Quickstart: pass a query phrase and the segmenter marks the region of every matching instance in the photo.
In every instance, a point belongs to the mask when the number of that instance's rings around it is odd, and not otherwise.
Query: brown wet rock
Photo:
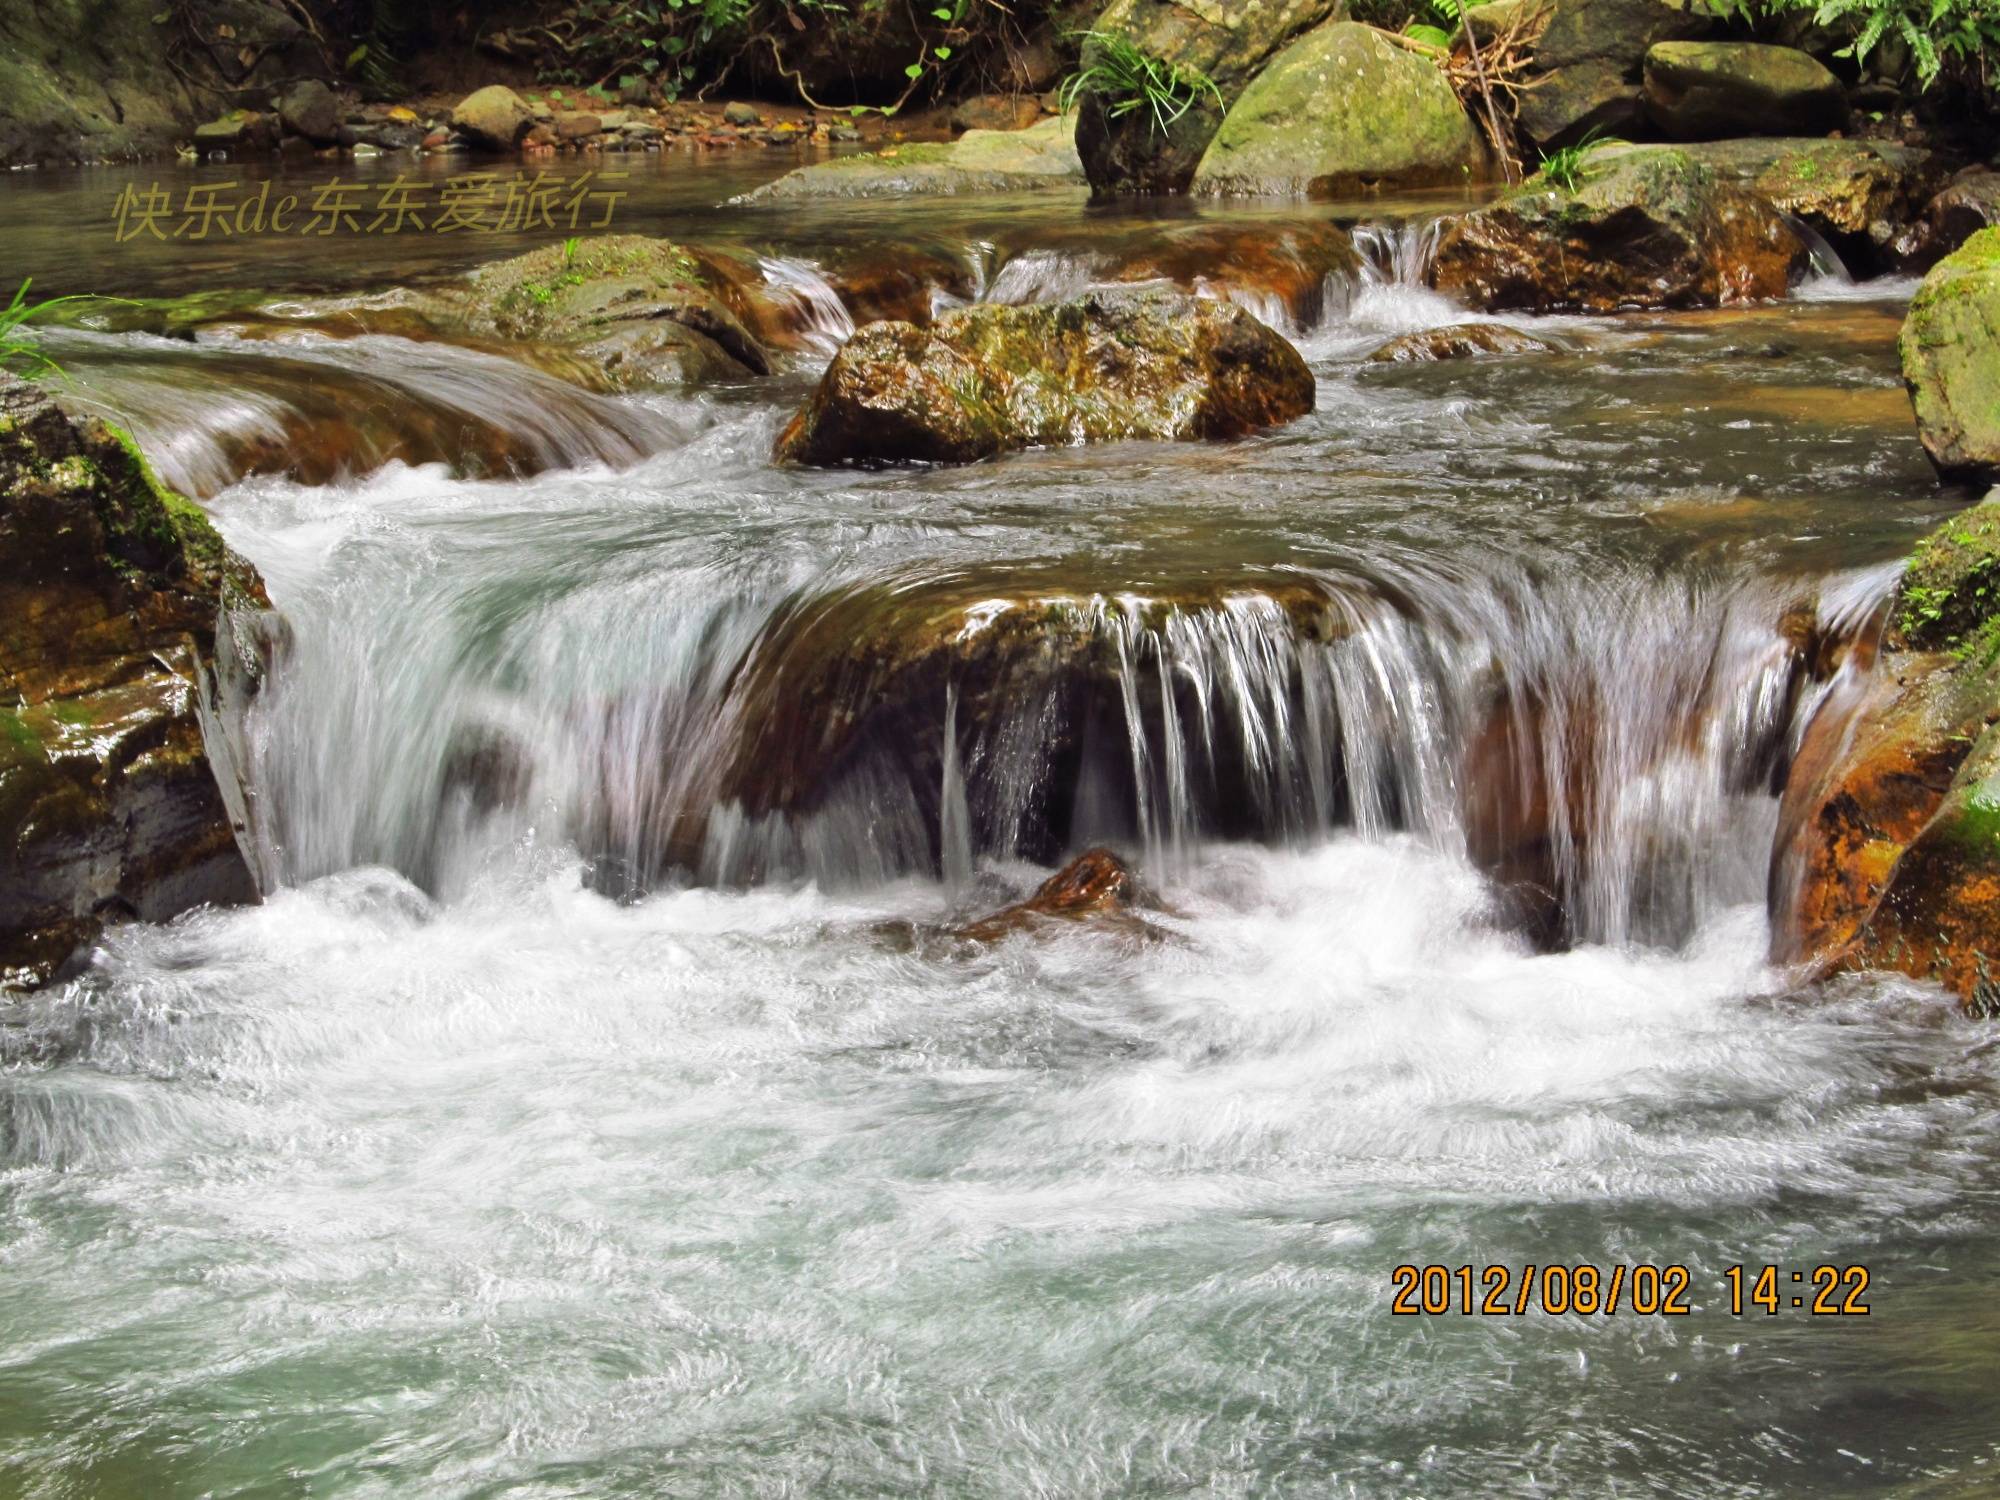
[[[1624,308],[1690,308],[1781,297],[1810,261],[1806,244],[1768,203],[1720,180],[1713,171],[1679,148],[1601,147],[1584,155],[1573,189],[1540,174],[1495,204],[1451,220],[1441,238],[1430,276],[1435,288],[1486,310],[1613,311]]]
[[[1467,323],[1440,328],[1419,330],[1390,340],[1367,356],[1369,362],[1391,364],[1432,362],[1500,355],[1515,355],[1559,352],[1558,345],[1502,323]]]
[[[60,971],[109,921],[128,914],[159,921],[197,904],[255,900],[255,882],[238,843],[244,794],[231,761],[229,728],[263,661],[258,619],[268,603],[255,572],[227,548],[192,503],[163,489],[127,439],[102,421],[72,422],[38,389],[0,375],[0,981],[0,985],[41,982]]]
[[[2000,608],[1993,597],[2000,572],[2000,507],[1990,502],[1944,524],[1919,548],[1891,614],[1880,662],[1857,661],[1873,673],[1831,693],[1808,726],[1784,793],[1771,879],[1773,960],[1827,969],[1888,969],[1944,984],[1970,1006],[1991,1013],[2000,1000],[1993,960],[2000,957],[2000,644]]]
[[[1244,224],[1200,222],[1166,228],[1151,244],[1112,248],[1106,252],[1112,264],[1109,279],[1124,282],[1164,279],[1183,289],[1276,300],[1297,323],[1315,322],[1322,312],[1328,277],[1355,275],[1361,260],[1348,233],[1335,224],[1319,221]]]
[[[834,360],[812,398],[778,438],[777,459],[816,465],[917,462],[966,463],[1014,449],[1124,440],[1226,440],[1296,419],[1312,409],[1315,382],[1303,359],[1288,342],[1239,307],[1159,290],[1097,291],[1067,302],[1026,306],[985,305],[953,311],[927,329],[904,323],[878,323],[860,331]]]
[[[987,944],[1050,920],[1078,922],[1094,919],[1111,919],[1124,926],[1144,927],[1132,910],[1137,887],[1130,867],[1116,854],[1102,847],[1085,851],[1043,882],[1029,897],[954,930],[954,937]]]

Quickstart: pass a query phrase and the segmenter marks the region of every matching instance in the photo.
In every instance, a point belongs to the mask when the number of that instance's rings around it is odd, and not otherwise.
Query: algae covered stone
[[[1313,375],[1292,344],[1234,304],[1158,290],[1106,289],[1066,302],[1020,306],[982,305],[950,312],[927,328],[893,321],[864,327],[837,355],[810,401],[779,437],[777,458],[811,464],[922,462],[965,463],[1014,449],[1133,439],[1178,440],[1225,439],[1295,419],[1312,409]]]
[[[851,155],[801,167],[737,200],[746,203],[782,202],[803,199],[857,199],[1023,193],[1082,188],[1084,171],[1075,146],[1076,116],[1054,116],[1024,130],[967,130],[957,141],[905,143],[876,153]]]
[[[1622,308],[1687,308],[1779,297],[1810,261],[1806,244],[1773,206],[1727,183],[1685,151],[1668,147],[1603,146],[1584,154],[1573,187],[1541,173],[1494,204],[1450,221],[1442,233],[1430,276],[1437,289],[1489,309],[1613,311]]]
[[[1949,480],[1979,483],[2000,481],[2000,229],[1986,229],[1932,268],[1913,299],[1898,342],[1902,371],[1913,402],[1920,440],[1940,475]]]
[[[1443,73],[1431,61],[1398,45],[1373,27],[1343,22],[1320,27],[1289,45],[1247,86],[1226,115],[1200,163],[1192,185],[1197,193],[1328,197],[1380,186],[1426,185],[1467,180],[1484,167],[1484,154],[1475,128]]]
[[[1656,44],[1645,54],[1644,83],[1648,114],[1670,137],[1686,140],[1704,140],[1743,135],[1812,134],[1839,128],[1846,116],[1845,100],[1839,80],[1819,61],[1799,49],[1749,42],[1666,41]]]

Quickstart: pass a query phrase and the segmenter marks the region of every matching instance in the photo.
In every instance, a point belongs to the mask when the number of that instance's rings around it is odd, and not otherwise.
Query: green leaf
[[[924,70],[922,62],[914,62],[904,69],[905,76],[913,80],[921,76]]]
[[[952,50],[949,46],[939,45],[933,49],[934,55],[941,60],[947,60],[952,54]]]
[[[368,56],[368,45],[364,43],[354,48],[347,57],[345,64],[347,69],[352,70]]]

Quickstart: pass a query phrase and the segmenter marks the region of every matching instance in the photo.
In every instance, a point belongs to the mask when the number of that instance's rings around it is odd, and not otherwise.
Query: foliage
[[[1741,19],[1754,19],[1756,15],[1809,11],[1816,26],[1852,37],[1836,54],[1862,63],[1887,41],[1897,41],[1906,49],[1920,86],[1928,88],[1949,71],[1991,84],[2000,56],[2000,0],[1734,0],[1723,8]]]
[[[1153,132],[1161,135],[1206,97],[1222,110],[1224,102],[1216,84],[1199,70],[1184,67],[1147,54],[1123,35],[1092,30],[1078,34],[1086,44],[1085,65],[1063,83],[1059,97],[1062,110],[1069,113],[1086,93],[1099,97],[1109,118],[1117,119],[1144,109],[1149,112]]]

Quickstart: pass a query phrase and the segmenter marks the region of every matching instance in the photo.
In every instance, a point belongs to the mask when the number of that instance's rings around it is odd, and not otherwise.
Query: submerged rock
[[[1718,179],[1713,171],[1679,148],[1600,147],[1584,155],[1573,191],[1541,173],[1495,204],[1451,220],[1443,233],[1430,275],[1435,288],[1487,309],[1611,311],[1622,308],[1687,308],[1779,297],[1810,261],[1806,244],[1770,204]]]
[[[1440,68],[1369,26],[1341,21],[1314,29],[1285,48],[1245,87],[1220,124],[1193,177],[1193,191],[1206,194],[1333,197],[1380,187],[1416,186],[1465,181],[1484,168],[1485,153],[1472,122]]]
[[[1125,108],[1131,97],[1085,90],[1078,106],[1077,143],[1086,176],[1096,196],[1186,192],[1227,110],[1270,58],[1296,37],[1343,11],[1341,0],[1262,0],[1249,4],[1185,4],[1175,0],[1111,0],[1091,29],[1123,40],[1155,64],[1180,70],[1188,107],[1162,129],[1149,107]],[[1082,49],[1081,64],[1086,70],[1110,56],[1104,44],[1092,37]]]
[[[101,421],[73,422],[39,389],[0,375],[0,705],[0,986],[46,981],[117,917],[164,920],[197,904],[254,901],[257,887],[239,842],[244,794],[231,759],[229,701],[260,662],[248,620],[269,605],[255,571],[226,547],[194,504],[160,486],[127,438]]]
[[[1847,108],[1839,79],[1813,57],[1794,48],[1744,42],[1667,41],[1654,45],[1645,55],[1644,84],[1648,115],[1668,136],[1682,140],[1706,140],[1743,135],[1807,135],[1837,129],[1844,123]]]
[[[1921,441],[1941,477],[1954,481],[1990,483],[2000,479],[2000,229],[1983,230],[1932,269],[1913,299],[1898,342],[1904,378],[1910,391]]]
[[[1093,918],[1113,918],[1141,926],[1131,914],[1136,884],[1128,864],[1108,849],[1093,848],[1077,856],[1026,898],[956,930],[955,936],[985,944],[1033,927],[1043,920],[1081,921]]]
[[[970,129],[953,143],[906,143],[877,153],[845,156],[799,168],[737,200],[750,203],[829,198],[834,199],[1022,193],[1081,188],[1084,172],[1075,146],[1075,115],[1052,117],[1028,129],[1013,131]]]
[[[1467,323],[1420,330],[1394,338],[1368,355],[1370,363],[1419,363],[1488,356],[1557,352],[1558,346],[1526,332],[1501,323]]]
[[[2000,545],[2000,503],[1990,499],[1939,527],[1919,548],[1903,581],[1886,632],[1885,653],[1854,694],[1832,694],[1809,723],[1783,797],[1772,875],[1773,959],[1825,968],[1894,970],[1939,982],[1986,1014],[2000,1006],[2000,868]]]
[[[861,330],[837,355],[812,398],[778,438],[778,460],[814,464],[921,462],[964,463],[1014,449],[1134,439],[1171,440],[1229,439],[1295,419],[1312,409],[1315,386],[1310,370],[1294,346],[1239,307],[1168,291],[1099,290],[1068,302],[1019,306],[981,305],[948,313],[929,328],[885,322]]]

